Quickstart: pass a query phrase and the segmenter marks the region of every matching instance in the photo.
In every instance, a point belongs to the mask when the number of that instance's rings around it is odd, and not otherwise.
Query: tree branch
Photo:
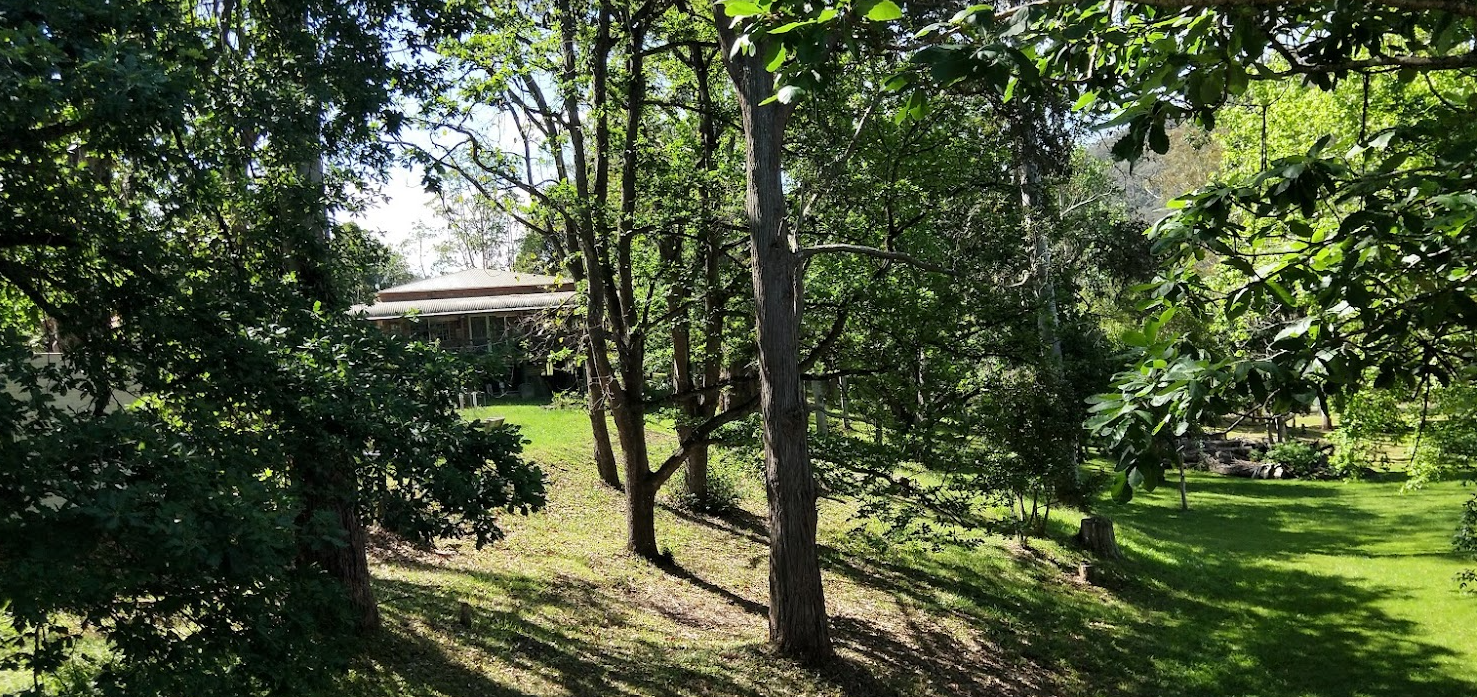
[[[891,251],[861,245],[836,243],[819,245],[803,248],[797,252],[803,260],[818,254],[831,253],[852,253],[903,262],[921,269],[949,276],[957,276],[956,272],[947,268],[918,259],[906,253]]]
[[[693,430],[686,439],[680,441],[676,450],[667,458],[653,475],[654,484],[658,489],[678,470],[693,446],[714,442],[708,437],[715,431],[725,425],[741,418],[749,413],[757,406],[758,398],[757,394],[708,419]]]

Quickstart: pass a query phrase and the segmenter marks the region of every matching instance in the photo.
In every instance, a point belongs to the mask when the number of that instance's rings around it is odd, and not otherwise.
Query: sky
[[[419,172],[398,165],[392,172],[389,181],[381,191],[379,199],[374,206],[350,216],[351,220],[367,228],[382,231],[384,242],[396,248],[409,239],[410,233],[418,222],[438,228],[441,224],[431,205],[434,196],[424,191],[421,185]]]
[[[346,218],[366,228],[380,231],[384,242],[392,248],[401,251],[417,273],[430,267],[435,255],[428,247],[420,252],[413,248],[402,248],[419,222],[433,229],[443,229],[447,225],[432,206],[437,197],[422,188],[420,169],[399,165],[391,169],[388,182],[379,190],[376,203]],[[521,149],[521,136],[511,123],[499,116],[488,121],[475,119],[470,120],[501,149],[517,152]],[[433,132],[420,128],[412,128],[401,136],[406,140],[434,150],[458,143],[458,137],[446,131]]]

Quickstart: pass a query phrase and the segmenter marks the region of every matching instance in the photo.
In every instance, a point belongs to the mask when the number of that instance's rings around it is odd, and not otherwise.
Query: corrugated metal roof
[[[444,291],[517,287],[542,288],[560,285],[561,280],[552,276],[475,268],[439,277],[421,280],[385,289],[379,292],[387,294],[418,293]]]
[[[366,319],[386,319],[402,317],[414,313],[423,316],[435,316],[492,313],[510,313],[544,310],[558,307],[573,300],[575,292],[526,293],[506,295],[378,302],[371,305],[355,305],[350,310],[351,314],[359,315]]]

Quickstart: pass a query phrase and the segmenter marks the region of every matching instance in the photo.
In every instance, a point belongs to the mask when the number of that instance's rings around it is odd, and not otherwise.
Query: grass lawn
[[[382,543],[373,566],[387,628],[361,659],[343,695],[1046,695],[1469,696],[1477,693],[1477,597],[1459,595],[1451,578],[1465,563],[1448,545],[1465,491],[1453,482],[1402,495],[1398,483],[1242,481],[1192,473],[1189,513],[1169,489],[1101,509],[1116,520],[1127,559],[1101,588],[1080,585],[1070,578],[1077,557],[1068,547],[1046,540],[1026,550],[1004,541],[973,549],[883,545],[854,531],[847,502],[823,501],[821,530],[827,598],[840,658],[825,670],[806,671],[765,654],[766,553],[762,490],[756,478],[745,480],[742,510],[723,518],[696,517],[668,508],[658,514],[658,537],[681,566],[667,571],[623,555],[621,495],[598,484],[589,461],[588,420],[582,413],[504,404],[487,410],[523,427],[530,456],[550,475],[549,508],[531,517],[507,519],[508,539],[483,551],[453,540],[435,551]],[[1057,520],[1051,535],[1064,541],[1075,528],[1075,520]],[[456,622],[460,601],[475,608],[470,629]]]

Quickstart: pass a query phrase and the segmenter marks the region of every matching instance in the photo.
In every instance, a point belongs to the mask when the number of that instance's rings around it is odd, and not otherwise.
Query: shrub
[[[588,394],[585,390],[573,389],[553,393],[548,408],[556,410],[587,410],[589,406]]]
[[[1452,474],[1477,462],[1477,388],[1469,385],[1453,385],[1432,391],[1430,411],[1424,420],[1413,457],[1408,488],[1418,488],[1426,483]]]
[[[686,484],[687,468],[682,469],[682,485],[674,489],[670,497],[674,506],[697,513],[712,515],[722,515],[735,509],[742,496],[743,480],[748,473],[740,459],[726,457],[716,449],[710,453],[707,482],[707,495],[701,498],[694,496]]]
[[[1262,458],[1262,461],[1279,464],[1296,472],[1307,473],[1320,469],[1322,462],[1322,457],[1318,450],[1308,443],[1296,441],[1290,441],[1277,444],[1266,451]]]
[[[1397,441],[1411,430],[1411,424],[1398,398],[1393,392],[1382,390],[1366,390],[1348,396],[1340,415],[1342,423],[1328,438],[1335,448],[1329,465],[1342,476],[1357,477],[1365,470],[1377,464],[1388,464],[1388,458],[1382,447]]]
[[[1454,546],[1457,550],[1477,554],[1477,496],[1473,496],[1464,506],[1463,514],[1456,534],[1453,541]],[[1477,586],[1477,569],[1468,569],[1458,574],[1457,578],[1464,590],[1471,589]]]

